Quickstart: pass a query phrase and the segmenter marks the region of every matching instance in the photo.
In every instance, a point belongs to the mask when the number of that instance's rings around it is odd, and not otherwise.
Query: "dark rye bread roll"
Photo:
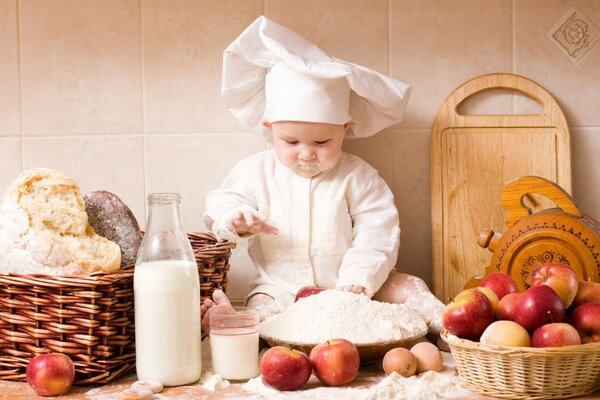
[[[89,218],[89,223],[93,228],[97,234],[118,244],[121,250],[121,267],[135,264],[137,254],[142,238],[138,222],[128,206],[117,196],[109,191],[99,190],[84,194],[85,210]]]

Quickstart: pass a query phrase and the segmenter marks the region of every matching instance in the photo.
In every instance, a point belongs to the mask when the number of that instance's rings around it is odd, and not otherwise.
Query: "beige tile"
[[[517,0],[515,12],[515,72],[533,79],[548,90],[557,100],[566,116],[567,122],[570,126],[600,126],[600,114],[598,110],[598,99],[600,91],[600,41],[578,63],[574,64],[565,53],[559,49],[548,32],[576,5],[596,26],[600,26],[600,2],[593,0],[570,1],[564,0]],[[585,42],[587,33],[575,39]],[[519,108],[526,108],[519,104]]]
[[[141,54],[140,45],[140,12],[138,0],[105,0],[100,2],[92,0],[68,1],[23,0],[19,2],[23,112],[23,131],[28,135],[72,134],[89,133],[121,133],[142,132]]]
[[[590,216],[600,223],[600,165],[598,156],[600,153],[600,127],[593,128],[581,128],[571,129],[572,166],[573,176],[573,196],[576,204],[583,213]]]
[[[237,161],[264,149],[264,142],[259,136],[245,133],[229,134],[168,134],[152,135],[146,138],[146,194],[154,192],[176,192],[182,195],[182,204],[181,208],[184,225],[187,230],[207,230],[202,221],[205,197],[210,190],[218,188],[227,174]]]
[[[95,190],[106,190],[116,194],[129,206],[140,223],[144,220],[143,140],[141,136],[99,136],[87,138],[77,137],[48,138],[40,137],[24,139],[24,168],[39,167],[45,167],[57,170],[71,177],[77,181],[83,193]]]
[[[13,182],[22,171],[22,161],[21,142],[21,138],[0,138],[0,196],[2,195],[12,181]]]
[[[474,0],[447,0],[442,2],[435,0],[395,0],[390,2],[391,6],[390,15],[391,31],[390,38],[390,61],[392,77],[412,85],[412,92],[405,119],[400,126],[411,128],[430,128],[437,111],[447,96],[457,87],[469,79],[485,73],[511,71],[512,28],[512,0],[492,0],[488,1]],[[507,109],[511,97],[501,97],[492,100],[498,102],[493,106],[499,109]]]
[[[202,221],[205,197],[209,191],[218,187],[236,162],[265,148],[265,142],[256,135],[246,133],[230,134],[217,134],[185,135],[169,134],[148,136],[146,142],[147,188],[146,193],[167,191],[180,193],[182,197],[181,213],[185,229],[189,231],[207,231]],[[240,246],[234,250],[230,261],[231,269],[228,275],[227,293],[234,299],[243,299],[248,292],[248,282],[252,278],[254,269],[248,256],[246,247]]]
[[[391,130],[387,129],[371,137],[363,139],[347,139],[344,143],[343,149],[347,152],[358,156],[378,170],[380,176],[391,186],[392,182],[392,136]]]
[[[373,68],[383,73],[388,73],[388,0],[265,0],[265,13],[267,17],[307,38],[332,56]]]
[[[393,129],[393,158],[393,182],[392,189],[400,215],[401,241],[399,256],[397,267],[398,271],[419,276],[429,284],[432,282],[431,237],[430,146],[430,131],[425,129]]]
[[[20,117],[20,99],[19,76],[18,53],[17,26],[17,9],[15,0],[0,0],[0,108],[0,136],[15,135],[21,133]]]
[[[263,2],[259,0],[241,0],[225,1],[203,0],[155,0],[142,2],[142,12],[144,60],[145,132],[218,132],[240,130],[240,126],[221,101],[220,92],[223,50],[263,11]]]

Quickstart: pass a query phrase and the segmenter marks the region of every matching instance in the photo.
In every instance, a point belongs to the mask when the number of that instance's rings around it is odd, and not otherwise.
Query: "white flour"
[[[415,312],[403,305],[372,301],[365,296],[337,290],[327,290],[317,294],[300,299],[280,313],[266,320],[260,324],[260,332],[261,336],[271,337],[282,341],[303,344],[314,344],[337,338],[344,338],[358,345],[370,344],[380,342],[406,340],[413,340],[424,336],[427,332],[427,327],[422,317]]]
[[[184,386],[179,387],[179,391],[177,395],[171,395],[163,392],[162,394],[155,394],[153,400],[163,400],[175,398],[182,399],[193,399],[198,397],[198,393],[204,393],[198,390],[199,387],[212,392],[225,388],[230,385],[229,381],[223,379],[220,375],[214,374],[209,370],[207,370],[202,372],[201,376],[198,382],[192,385]],[[129,387],[121,385],[116,387],[107,386],[93,389],[88,391],[85,393],[86,399],[95,400],[121,400],[120,392]]]
[[[396,400],[405,399],[416,400],[463,399],[472,397],[473,393],[461,387],[459,379],[455,371],[450,353],[444,353],[444,370],[438,373],[431,371],[407,378],[394,373],[388,376],[375,385],[350,388],[322,386],[313,375],[303,390],[284,392],[273,389],[264,384],[260,376],[252,379],[242,386],[243,390],[257,394],[259,400],[337,400],[341,399],[348,400]]]

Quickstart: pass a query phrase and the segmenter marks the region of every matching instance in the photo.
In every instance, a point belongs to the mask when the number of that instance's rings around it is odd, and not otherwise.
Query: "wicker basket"
[[[231,250],[237,247],[235,243],[223,240],[217,241],[214,235],[207,233],[188,233],[188,237],[191,243],[199,270],[200,281],[201,301],[203,302],[205,298],[210,297],[215,289],[219,289],[226,290],[227,282],[227,274],[230,268],[229,261],[231,254]]]
[[[73,359],[76,371],[75,384],[105,384],[135,368],[133,276],[134,267],[130,266],[112,274],[98,273],[87,276],[63,276],[0,274],[0,379],[25,380],[25,370],[30,359],[39,354],[50,352],[65,353]],[[236,245],[230,242],[218,241],[211,234],[197,233],[188,233],[199,269],[202,300],[212,294],[213,289],[226,287],[231,250]]]
[[[494,397],[512,399],[561,399],[589,394],[600,389],[600,343],[592,343],[580,345],[551,348],[515,347],[493,346],[458,338],[444,331],[441,336],[449,345],[455,360],[457,369],[465,387],[480,394]]]

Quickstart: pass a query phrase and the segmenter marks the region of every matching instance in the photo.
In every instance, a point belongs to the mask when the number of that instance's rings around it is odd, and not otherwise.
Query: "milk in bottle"
[[[158,193],[147,196],[149,209],[146,230],[139,250],[134,273],[136,364],[138,380],[159,380],[166,386],[175,386],[189,384],[197,381],[201,373],[201,346],[200,295],[198,270],[190,243],[182,227],[179,210],[180,196],[174,193]]]

